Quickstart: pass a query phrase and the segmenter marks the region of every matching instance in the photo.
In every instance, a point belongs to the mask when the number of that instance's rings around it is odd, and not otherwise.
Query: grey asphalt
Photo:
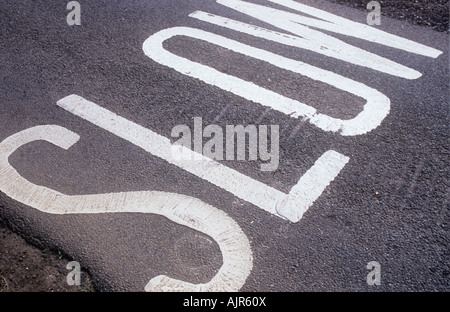
[[[282,46],[205,23],[187,16],[191,13],[200,10],[270,28],[267,24],[225,8],[214,1],[81,1],[81,26],[67,26],[65,4],[60,1],[21,1],[3,0],[0,9],[0,141],[19,131],[38,125],[53,124],[64,126],[82,137],[70,150],[64,151],[44,142],[35,142],[20,148],[9,160],[22,176],[31,181],[69,195],[156,190],[193,196],[224,211],[238,223],[249,239],[254,257],[253,269],[241,291],[449,291],[448,136],[448,75],[449,47],[447,34],[384,17],[380,29],[445,51],[438,59],[432,59],[333,34],[346,41],[420,71],[424,75],[416,80],[408,80],[365,69],[311,52]],[[176,26],[199,28],[332,71],[375,88],[391,99],[391,112],[379,127],[364,136],[348,137],[327,133],[310,124],[263,107],[227,92],[183,75],[151,60],[142,51],[142,43],[157,31]],[[180,124],[192,125],[192,117],[201,116],[205,124],[232,125],[245,124],[280,125],[280,167],[276,172],[263,173],[256,162],[224,162],[229,167],[286,193],[325,151],[332,149],[350,157],[350,161],[298,223],[294,224],[265,212],[225,191],[172,165],[56,106],[57,101],[70,94],[77,94],[168,138],[173,127]],[[48,215],[15,201],[0,192],[0,216],[21,233],[32,234],[45,244],[62,250],[89,270],[100,291],[142,291],[151,278],[163,274],[194,283],[205,283],[213,277],[222,263],[220,250],[215,242],[203,234],[179,225],[160,216],[131,213],[88,215]],[[189,38],[172,38],[164,44],[169,50],[307,103],[313,102],[320,111],[339,118],[352,118],[361,108],[361,101],[324,85],[263,63]],[[300,1],[358,22],[365,22],[364,12],[326,2],[327,1]],[[381,264],[381,286],[368,286],[366,264],[375,260]]]

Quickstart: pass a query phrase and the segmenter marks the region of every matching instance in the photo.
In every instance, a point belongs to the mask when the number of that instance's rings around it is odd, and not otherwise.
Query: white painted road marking
[[[193,28],[183,27],[176,27],[157,32],[146,40],[143,45],[143,49],[146,55],[160,64],[170,67],[185,75],[199,79],[207,83],[233,93],[246,99],[276,110],[293,117],[301,117],[308,120],[312,124],[325,131],[338,132],[342,135],[347,136],[361,135],[378,127],[390,111],[390,100],[380,92],[363,84],[334,73],[257,48],[208,32]],[[221,72],[207,66],[176,55],[164,49],[163,42],[175,36],[185,36],[206,41],[238,53],[264,61],[280,68],[300,74],[317,81],[325,83],[366,100],[363,110],[355,118],[348,120],[343,120],[318,113],[313,107],[261,87],[255,84]]]
[[[184,155],[190,155],[188,159],[200,159],[196,161],[187,161],[180,159],[175,159],[172,155],[172,145],[169,139],[103,108],[96,104],[76,95],[70,95],[58,101],[57,105],[74,114],[128,141],[150,153],[199,177],[272,214],[284,217],[293,222],[298,222],[306,211],[321,194],[326,187],[331,183],[348,162],[349,158],[334,151],[325,152],[292,189],[290,193],[286,194],[238,172],[215,161],[182,146],[176,147],[183,149]]]
[[[188,27],[175,27],[160,31],[148,38],[143,45],[144,53],[155,61],[188,76],[195,78],[233,93],[246,99],[295,117],[301,117],[325,131],[338,132],[345,136],[359,135],[364,134],[378,127],[390,111],[390,100],[380,92],[363,84],[337,74],[257,48],[208,32]],[[418,79],[422,74],[415,70],[351,45],[314,29],[320,29],[373,42],[412,53],[435,58],[444,52],[415,42],[338,16],[291,0],[268,0],[293,10],[310,15],[316,18],[308,17],[293,13],[239,0],[216,0],[220,4],[267,23],[294,35],[277,32],[200,11],[189,14],[194,18],[230,29],[290,46],[306,49],[331,57],[400,77],[410,79]],[[205,41],[244,55],[264,61],[278,67],[330,85],[366,100],[363,111],[351,120],[343,120],[318,113],[313,107],[258,86],[258,85],[218,71],[212,68],[176,55],[164,49],[163,42],[175,36],[184,36]]]
[[[303,36],[309,37],[308,33],[313,29],[301,27],[303,25],[361,39],[397,49],[427,57],[436,58],[444,52],[427,46],[405,38],[400,37],[362,23],[355,22],[328,12],[290,0],[267,0],[293,10],[315,17],[313,18],[271,8],[239,0],[217,0],[218,3],[248,15],[264,21],[286,31]]]
[[[197,11],[189,15],[194,18],[243,33],[289,46],[305,49],[330,57],[335,58],[356,65],[365,67],[385,73],[403,78],[414,79],[421,77],[421,73],[415,70],[402,65],[375,54],[353,46],[331,36],[304,26],[296,24],[296,28],[290,27],[284,27],[284,29],[296,34],[295,36],[289,34],[272,31],[268,29],[233,20],[201,11]],[[282,25],[291,26],[285,24],[290,21],[281,16],[277,24],[275,16],[266,14],[255,10],[251,10],[247,13],[259,18],[276,26]]]
[[[238,291],[244,284],[252,269],[253,258],[249,241],[237,223],[224,212],[195,198],[173,193],[151,191],[69,196],[45,187],[33,184],[22,177],[9,163],[9,156],[20,147],[30,142],[42,140],[47,141],[63,149],[68,149],[79,140],[79,136],[65,128],[54,125],[37,126],[18,133],[11,136],[0,143],[0,191],[15,200],[43,212],[51,214],[88,214],[129,212],[138,213],[148,213],[161,215],[176,223],[193,229],[208,235],[216,241],[222,253],[223,265],[211,281],[205,284],[194,284],[175,279],[162,275],[152,278],[145,287],[145,291]]]

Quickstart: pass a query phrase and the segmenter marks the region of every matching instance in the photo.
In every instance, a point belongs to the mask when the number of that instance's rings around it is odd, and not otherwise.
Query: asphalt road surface
[[[47,246],[61,250],[89,271],[99,291],[155,291],[200,290],[275,292],[326,291],[449,291],[448,138],[448,35],[382,16],[381,25],[367,26],[367,13],[324,1],[200,1],[80,1],[80,11],[59,1],[3,1],[1,6],[0,161],[0,216],[22,233],[31,233]],[[256,159],[238,160],[235,149],[226,158],[227,126],[254,126],[259,136]],[[190,133],[193,144],[183,150],[192,160],[176,158],[181,150],[172,148],[182,128]],[[211,142],[206,130],[214,129],[216,160],[206,161],[205,151]],[[246,149],[251,152],[251,132]],[[268,147],[260,143],[269,136]],[[270,131],[262,136],[265,125]]]

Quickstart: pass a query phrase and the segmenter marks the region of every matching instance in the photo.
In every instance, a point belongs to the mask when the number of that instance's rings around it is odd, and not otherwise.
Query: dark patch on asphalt
[[[437,31],[448,33],[449,27],[449,5],[448,0],[378,0],[381,6],[381,14],[385,16],[407,21],[414,24],[431,28]],[[326,0],[328,1],[356,8],[362,10],[366,10],[369,0]]]
[[[26,240],[19,235],[12,231],[2,222],[0,222],[0,292],[91,292],[96,290],[88,273],[82,269],[80,277],[80,286],[67,284],[67,276],[71,271],[66,268],[70,260],[59,251],[51,250],[47,247],[37,247],[40,243],[31,233]],[[31,243],[32,241],[36,246]]]

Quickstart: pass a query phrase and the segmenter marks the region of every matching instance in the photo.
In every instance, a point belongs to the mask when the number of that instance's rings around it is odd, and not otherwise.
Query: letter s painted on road
[[[65,128],[54,125],[47,125],[33,127],[12,135],[0,143],[0,191],[16,201],[45,213],[62,215],[67,214],[131,213],[148,213],[161,215],[176,223],[190,228],[209,236],[216,241],[222,253],[223,265],[209,283],[201,284],[193,284],[163,275],[152,278],[145,287],[145,291],[238,291],[244,284],[252,269],[253,259],[250,244],[246,236],[237,223],[223,211],[205,203],[196,198],[173,193],[154,191],[133,192],[70,196],[45,187],[34,184],[22,177],[9,162],[9,156],[22,146],[35,141],[46,141],[67,150],[79,140],[79,135]]]

